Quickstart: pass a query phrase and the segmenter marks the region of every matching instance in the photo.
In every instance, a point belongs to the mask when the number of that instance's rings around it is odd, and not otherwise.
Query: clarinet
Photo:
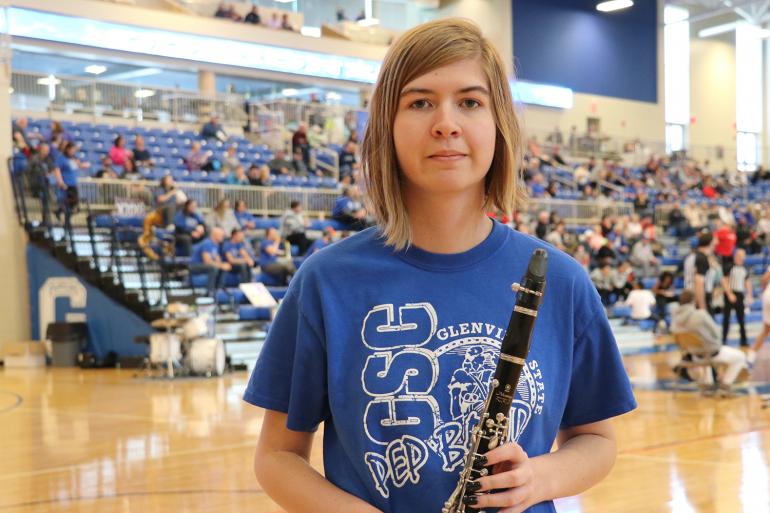
[[[521,372],[529,352],[531,337],[537,313],[543,294],[547,264],[547,252],[543,249],[536,249],[533,253],[521,284],[517,283],[512,284],[511,289],[517,293],[517,299],[501,347],[500,356],[480,420],[471,433],[470,446],[458,484],[442,509],[442,513],[470,513],[471,509],[462,501],[466,496],[467,486],[471,481],[488,474],[489,470],[478,463],[480,456],[504,443],[508,438],[510,423],[510,411]]]

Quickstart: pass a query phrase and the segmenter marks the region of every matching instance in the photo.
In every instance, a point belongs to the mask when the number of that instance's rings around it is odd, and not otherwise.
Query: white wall
[[[513,64],[513,45],[511,0],[443,0],[438,11],[438,17],[460,17],[469,19],[475,22],[481,27],[484,34],[493,44],[500,54],[507,68],[507,73],[511,75]]]
[[[700,38],[696,36],[691,41],[691,115],[696,121],[689,126],[689,146],[694,157],[700,159],[710,158],[713,171],[716,166],[727,166],[730,170],[735,168],[736,77],[735,64],[735,46],[726,40],[711,38]],[[714,151],[715,146],[724,147],[724,159],[718,159]]]

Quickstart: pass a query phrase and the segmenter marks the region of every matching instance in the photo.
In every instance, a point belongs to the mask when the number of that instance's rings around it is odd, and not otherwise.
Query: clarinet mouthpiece
[[[544,280],[548,262],[547,252],[543,249],[538,249],[534,251],[529,263],[527,274],[537,280]]]

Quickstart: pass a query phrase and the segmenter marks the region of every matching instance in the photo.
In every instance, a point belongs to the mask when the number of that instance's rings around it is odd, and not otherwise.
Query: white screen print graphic
[[[420,482],[421,472],[432,453],[440,458],[442,471],[453,472],[462,464],[467,448],[470,426],[477,422],[494,372],[504,331],[495,325],[479,322],[463,323],[438,329],[438,315],[430,303],[408,303],[400,307],[390,304],[374,306],[364,319],[361,332],[362,343],[374,352],[367,358],[361,374],[362,389],[370,397],[362,421],[367,438],[380,449],[364,453],[364,459],[376,488],[383,497],[389,497],[393,487],[399,488]],[[523,370],[511,414],[511,440],[517,439],[533,415],[541,413],[544,399],[542,376],[537,361],[531,361]],[[431,340],[442,345],[433,349],[426,347]],[[446,375],[442,386],[437,387],[441,377]]]
[[[40,288],[38,292],[39,314],[39,335],[41,339],[45,336],[46,330],[49,323],[56,322],[56,299],[61,298],[69,298],[69,307],[73,309],[85,309],[87,300],[87,292],[85,287],[76,277],[49,277]],[[82,322],[86,320],[85,312],[67,312],[65,316],[65,322]]]

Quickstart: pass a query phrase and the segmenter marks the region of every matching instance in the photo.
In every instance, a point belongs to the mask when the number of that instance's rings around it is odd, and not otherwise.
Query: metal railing
[[[335,189],[242,186],[178,182],[177,187],[185,192],[188,198],[196,200],[201,209],[206,210],[213,208],[221,199],[228,198],[233,205],[236,200],[244,200],[250,211],[263,216],[278,216],[287,210],[292,200],[299,200],[303,204],[305,212],[310,216],[322,218],[329,216],[340,191]],[[527,204],[526,211],[532,214],[545,210],[557,212],[568,224],[593,224],[599,222],[602,216],[607,214],[617,216],[630,215],[633,211],[633,204],[618,202],[601,203],[594,201],[547,199],[532,200]],[[133,199],[139,201],[146,196],[146,191],[152,192],[158,185],[158,181],[144,181],[108,180],[87,178],[81,180],[79,186],[81,199],[90,203],[95,210],[112,211],[117,202]]]
[[[289,209],[291,201],[298,200],[303,204],[306,213],[311,216],[324,217],[330,215],[336,198],[340,195],[339,190],[295,187],[265,187],[177,182],[177,187],[185,193],[189,199],[195,200],[200,208],[205,211],[214,207],[221,199],[226,198],[233,204],[239,200],[244,200],[250,211],[263,216],[277,216]],[[79,181],[80,198],[90,204],[93,209],[103,211],[112,211],[117,203],[129,200],[144,201],[147,196],[147,192],[152,193],[159,185],[159,181],[140,181],[113,179],[109,180],[86,178]]]
[[[569,225],[586,225],[599,223],[603,215],[624,216],[633,214],[633,204],[624,202],[604,202],[577,200],[545,199],[529,200],[526,210],[529,214],[534,215],[541,211],[555,212]]]
[[[363,109],[357,109],[342,105],[331,105],[320,103],[280,100],[255,103],[255,107],[262,112],[280,113],[285,124],[295,126],[303,122],[309,127],[308,134],[309,139],[316,137],[315,131],[313,127],[317,126],[323,129],[318,135],[321,140],[315,142],[321,144],[325,143],[342,145],[346,142],[351,132],[356,129],[359,115]]]
[[[12,109],[47,112],[50,117],[54,112],[72,114],[88,114],[95,118],[108,117],[142,120],[153,120],[169,123],[203,123],[213,114],[217,114],[222,124],[244,126],[249,119],[243,96],[234,94],[203,95],[198,92],[142,86],[82,77],[52,76],[26,72],[13,72],[11,79],[12,92],[11,97]]]

